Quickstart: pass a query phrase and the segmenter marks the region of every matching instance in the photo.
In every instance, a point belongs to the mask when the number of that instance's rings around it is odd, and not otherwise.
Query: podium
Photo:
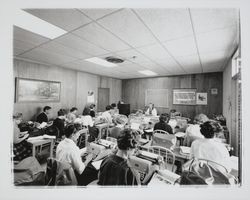
[[[119,114],[122,114],[128,116],[130,113],[130,104],[118,104]]]

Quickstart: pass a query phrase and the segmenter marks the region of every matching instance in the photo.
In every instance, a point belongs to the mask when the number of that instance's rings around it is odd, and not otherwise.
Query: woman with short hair
[[[204,138],[205,137],[201,134],[200,129],[200,124],[202,124],[209,120],[209,119],[206,115],[201,113],[201,114],[196,115],[194,119],[194,124],[190,124],[187,128],[186,131],[186,135],[184,140],[184,144],[186,144],[186,146],[191,146],[192,142],[197,139],[202,138]]]
[[[213,121],[208,121],[200,125],[200,131],[204,138],[198,139],[193,142],[191,146],[191,157],[193,157],[199,159],[204,159],[212,161],[222,165],[228,169],[230,172],[231,168],[230,155],[225,145],[217,140],[214,139],[216,133],[221,131],[221,129],[217,122]]]

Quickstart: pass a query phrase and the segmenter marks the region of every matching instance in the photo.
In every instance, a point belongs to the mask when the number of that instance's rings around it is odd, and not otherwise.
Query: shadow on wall
[[[37,115],[38,115],[43,111],[43,107],[37,107],[35,114],[32,116],[31,121],[36,121],[36,119]]]

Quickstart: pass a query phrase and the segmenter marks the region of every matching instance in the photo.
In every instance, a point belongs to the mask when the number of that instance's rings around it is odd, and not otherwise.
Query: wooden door
[[[97,105],[98,107],[97,108],[98,112],[102,112],[106,110],[106,106],[110,104],[109,99],[110,93],[110,89],[108,88],[98,88],[98,105]]]

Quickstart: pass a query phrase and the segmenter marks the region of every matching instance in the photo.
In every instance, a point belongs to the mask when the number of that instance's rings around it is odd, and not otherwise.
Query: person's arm
[[[79,175],[82,174],[82,173],[84,170],[86,166],[85,163],[82,162],[81,153],[78,147],[76,147],[73,152],[72,151],[71,157],[73,168],[77,171]]]
[[[173,134],[173,130],[171,126],[167,124],[167,131],[169,134]]]

